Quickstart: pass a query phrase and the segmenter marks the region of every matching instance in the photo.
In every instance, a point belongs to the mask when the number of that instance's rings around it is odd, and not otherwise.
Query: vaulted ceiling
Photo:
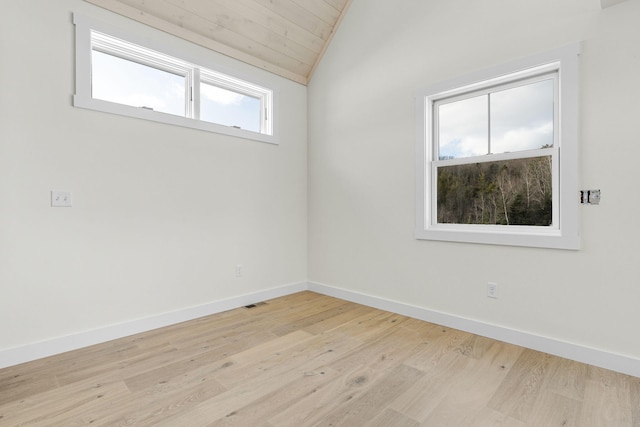
[[[307,84],[324,53],[349,5],[351,0],[85,0],[96,5],[221,53],[303,84]]]

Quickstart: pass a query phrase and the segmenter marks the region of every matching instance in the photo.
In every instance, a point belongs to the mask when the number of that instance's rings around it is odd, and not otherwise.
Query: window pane
[[[476,163],[462,165],[439,167],[437,173],[437,223],[523,225],[550,226],[552,221],[552,181],[551,156],[539,157],[496,162]]]
[[[450,103],[438,105],[438,132],[439,160],[475,156],[488,154],[488,101],[487,94]]]
[[[491,94],[491,153],[515,152],[553,146],[554,128],[554,83],[552,79],[542,81],[497,92]]]
[[[201,82],[201,91],[200,119],[206,121],[228,126],[238,127],[239,128],[256,132],[261,132],[261,103],[260,99],[229,90],[210,84]]]
[[[185,116],[185,77],[94,50],[92,54],[92,97],[98,99],[136,107],[141,107],[176,115]]]

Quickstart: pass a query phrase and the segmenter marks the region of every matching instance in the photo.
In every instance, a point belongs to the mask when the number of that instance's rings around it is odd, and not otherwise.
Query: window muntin
[[[268,107],[268,91],[250,83],[206,69],[98,32],[92,31],[92,72],[91,89],[93,98],[182,116],[260,133],[268,133],[269,127],[262,124],[266,117],[260,112]],[[193,83],[194,76],[203,76],[205,80]],[[196,93],[192,87],[197,83],[200,87],[200,91]],[[239,91],[244,90],[256,95],[249,96]],[[200,111],[191,104],[199,103]]]
[[[491,138],[490,153],[501,153],[539,149],[554,146],[554,136],[556,103],[556,84],[557,76],[555,72],[550,78],[491,93],[490,98],[491,113],[490,118],[491,128],[490,132]]]
[[[488,140],[489,128],[487,119],[488,113],[487,95],[471,97],[437,104],[434,110],[437,115],[436,119],[438,136],[438,157],[440,160],[483,155],[488,153]]]
[[[578,45],[573,45],[436,84],[419,92],[417,97],[418,127],[416,202],[416,238],[421,239],[571,249],[579,249],[577,182]]]
[[[552,163],[557,151],[553,151],[557,104],[557,71],[501,84],[449,97],[434,97],[432,119],[434,160],[432,166],[435,174],[432,201],[434,222],[452,224],[487,224],[508,226],[521,225],[552,227],[553,215],[559,212],[553,209],[554,203]],[[530,159],[531,153],[511,155],[511,159],[499,159],[501,154],[533,151],[547,155],[543,158]]]
[[[271,110],[268,106],[272,105],[272,91],[268,91],[261,87],[229,76],[203,69],[200,73],[200,120],[211,121],[229,126],[267,134],[273,134],[273,121],[271,117]]]
[[[434,101],[434,110],[433,125],[438,153],[440,160],[528,150],[553,146],[556,103],[557,74],[552,73],[512,85],[500,86],[489,89],[480,94],[476,91]]]
[[[277,138],[274,132],[274,101],[273,90],[181,59],[137,44],[137,40],[146,44],[150,42],[88,18],[74,14],[74,23],[76,27],[76,93],[74,97],[74,106],[230,135],[277,144]]]

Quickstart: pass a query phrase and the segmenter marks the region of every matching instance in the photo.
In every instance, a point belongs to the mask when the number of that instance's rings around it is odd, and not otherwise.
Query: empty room
[[[636,126],[640,118],[640,0],[0,0],[0,426],[376,426],[380,427],[451,426],[640,426],[640,248],[638,167],[628,164],[640,150]]]

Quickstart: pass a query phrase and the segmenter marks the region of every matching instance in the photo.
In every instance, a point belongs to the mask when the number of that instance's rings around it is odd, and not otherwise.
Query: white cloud
[[[203,97],[213,102],[224,105],[239,105],[242,101],[245,96],[241,94],[231,91],[220,88],[212,85],[206,84],[201,84],[201,93]]]
[[[546,80],[500,91],[491,94],[491,153],[513,152],[536,149],[548,144],[553,144],[553,80]],[[439,109],[439,134],[440,156],[449,156],[458,158],[483,155],[488,153],[488,97],[484,95],[441,105]]]
[[[545,145],[553,145],[553,122],[547,122],[535,127],[511,129],[499,137],[492,138],[492,152],[497,153],[523,151],[526,150],[538,149]]]
[[[488,149],[487,137],[488,133],[487,106],[487,96],[479,96],[439,106],[439,132],[440,156],[466,157],[486,154]]]

